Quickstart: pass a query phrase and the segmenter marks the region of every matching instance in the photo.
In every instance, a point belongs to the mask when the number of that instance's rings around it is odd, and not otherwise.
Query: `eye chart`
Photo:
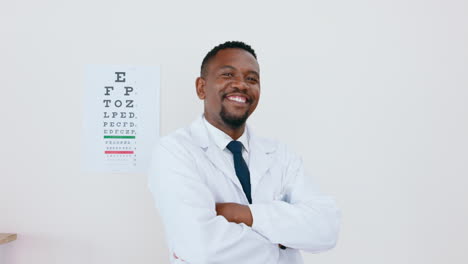
[[[159,67],[143,66],[97,65],[88,65],[85,70],[85,89],[84,93],[82,142],[83,148],[82,154],[83,170],[90,172],[113,172],[124,173],[145,172],[149,164],[152,148],[159,135],[159,108],[160,72]]]

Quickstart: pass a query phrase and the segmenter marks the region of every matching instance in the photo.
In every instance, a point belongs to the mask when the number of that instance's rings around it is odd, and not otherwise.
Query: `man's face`
[[[197,79],[197,93],[200,99],[204,99],[205,105],[204,111],[206,119],[211,122],[223,126],[228,126],[231,128],[238,128],[242,126],[255,109],[258,103],[260,95],[260,85],[259,66],[256,59],[248,52],[242,49],[230,48],[219,51],[208,63],[205,76]]]

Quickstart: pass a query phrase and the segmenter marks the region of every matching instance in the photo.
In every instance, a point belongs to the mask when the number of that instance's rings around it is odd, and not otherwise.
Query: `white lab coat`
[[[233,163],[227,162],[221,150],[210,138],[201,116],[187,128],[180,129],[165,137],[161,138],[154,150],[148,184],[164,224],[172,263],[207,264],[211,263],[234,264],[294,264],[303,262],[299,251],[320,252],[333,248],[336,243],[339,227],[339,211],[331,198],[318,192],[313,184],[306,183],[301,159],[294,155],[281,144],[254,135],[249,126],[249,165],[253,203],[250,206],[253,218],[253,226],[228,222],[224,217],[216,215],[215,203],[231,202],[249,205],[247,200],[235,172]],[[278,244],[284,245],[288,249],[279,249]],[[178,259],[174,258],[173,253],[177,255]]]

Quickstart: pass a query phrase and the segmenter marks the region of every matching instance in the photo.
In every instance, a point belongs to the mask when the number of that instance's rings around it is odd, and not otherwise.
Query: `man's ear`
[[[196,90],[198,97],[202,100],[204,100],[206,96],[205,91],[205,81],[202,77],[198,77],[196,80]]]

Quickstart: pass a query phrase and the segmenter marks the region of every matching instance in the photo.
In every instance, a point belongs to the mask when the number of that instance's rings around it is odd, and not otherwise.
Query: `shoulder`
[[[165,163],[170,160],[174,161],[177,160],[182,160],[189,161],[193,160],[193,153],[196,147],[196,145],[190,133],[190,129],[188,127],[184,127],[176,130],[163,137],[159,138],[153,150],[153,160],[155,160],[159,163]]]
[[[271,138],[263,137],[255,135],[253,138],[254,146],[259,146],[264,150],[266,154],[272,154],[281,158],[285,159],[292,158],[296,157],[297,159],[299,157],[293,149],[287,144]]]
[[[183,147],[190,145],[192,142],[189,129],[186,127],[182,128],[180,128],[172,132],[165,136],[161,137],[158,141],[158,145],[159,145],[166,148],[171,149]]]

